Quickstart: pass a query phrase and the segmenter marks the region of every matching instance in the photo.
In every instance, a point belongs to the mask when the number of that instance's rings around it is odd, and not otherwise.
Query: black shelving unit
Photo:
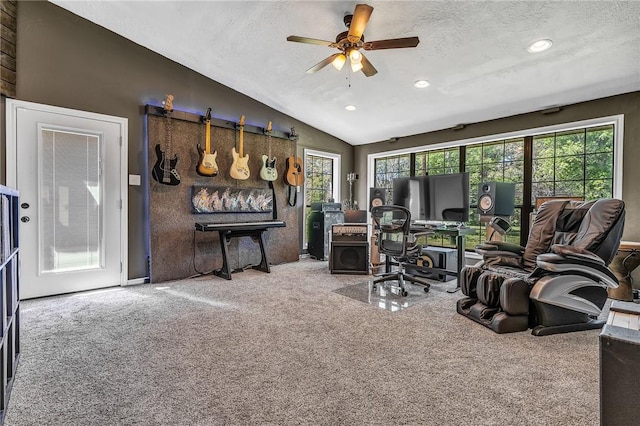
[[[19,330],[20,320],[19,278],[20,260],[19,256],[18,231],[19,195],[16,190],[0,185],[0,296],[2,331],[0,350],[0,358],[2,365],[0,372],[0,425],[3,423],[20,355],[20,334]]]

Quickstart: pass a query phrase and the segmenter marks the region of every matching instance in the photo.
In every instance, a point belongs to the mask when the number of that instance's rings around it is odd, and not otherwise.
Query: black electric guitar
[[[267,127],[266,132],[268,139],[268,155],[262,155],[262,160],[263,164],[259,174],[262,179],[266,181],[275,181],[278,177],[276,166],[277,159],[271,156],[271,140],[272,124],[270,120]]]
[[[163,103],[166,120],[166,127],[164,152],[158,143],[155,148],[157,156],[157,160],[152,170],[152,177],[160,183],[174,186],[180,184],[180,176],[176,169],[178,159],[177,155],[171,156],[171,144],[172,140],[171,129],[171,120],[170,115],[173,110],[173,95],[167,95]]]

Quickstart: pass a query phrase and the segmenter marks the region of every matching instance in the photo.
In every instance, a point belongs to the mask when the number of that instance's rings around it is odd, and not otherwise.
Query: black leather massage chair
[[[467,266],[462,269],[459,279],[462,292],[466,297],[457,301],[457,312],[499,333],[522,331],[532,328],[532,334],[540,336],[602,327],[604,322],[597,319],[607,299],[607,288],[616,288],[619,282],[608,266],[617,252],[623,231],[625,214],[624,203],[616,199],[600,199],[596,201],[583,202],[560,200],[548,201],[541,206],[531,227],[526,247],[506,242],[490,241],[476,247],[476,252],[483,256],[483,260],[474,266]]]

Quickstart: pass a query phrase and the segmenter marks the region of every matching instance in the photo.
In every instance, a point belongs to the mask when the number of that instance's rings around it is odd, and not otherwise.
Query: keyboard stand
[[[229,249],[228,245],[232,238],[244,237],[247,236],[258,242],[261,254],[261,260],[259,264],[250,266],[254,269],[270,274],[270,268],[266,253],[264,239],[264,232],[273,227],[283,227],[286,225],[281,221],[264,221],[266,222],[218,224],[213,225],[196,223],[196,230],[203,231],[218,231],[223,262],[221,269],[214,270],[212,274],[228,280],[232,280],[229,258]]]
[[[228,258],[229,254],[228,245],[232,238],[237,237],[250,236],[254,241],[257,240],[259,244],[261,255],[261,262],[257,265],[251,265],[252,268],[263,272],[270,273],[270,269],[266,254],[263,234],[266,229],[260,229],[262,230],[240,231],[225,231],[219,230],[220,243],[223,260],[223,264],[221,269],[212,271],[214,275],[230,280],[232,279]]]

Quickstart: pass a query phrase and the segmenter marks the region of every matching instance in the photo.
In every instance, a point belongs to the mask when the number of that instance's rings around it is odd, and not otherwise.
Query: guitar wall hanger
[[[202,115],[174,109],[171,115],[171,119],[203,124],[206,120],[205,115]],[[211,117],[210,124],[212,126],[234,130],[239,130],[239,126],[237,122]],[[167,116],[163,106],[145,105],[145,114],[150,115],[163,117]],[[298,141],[298,135],[276,130],[272,130],[270,135],[274,138],[285,139],[294,141]],[[262,127],[245,124],[244,127],[244,132],[254,134],[265,135],[266,128]]]

